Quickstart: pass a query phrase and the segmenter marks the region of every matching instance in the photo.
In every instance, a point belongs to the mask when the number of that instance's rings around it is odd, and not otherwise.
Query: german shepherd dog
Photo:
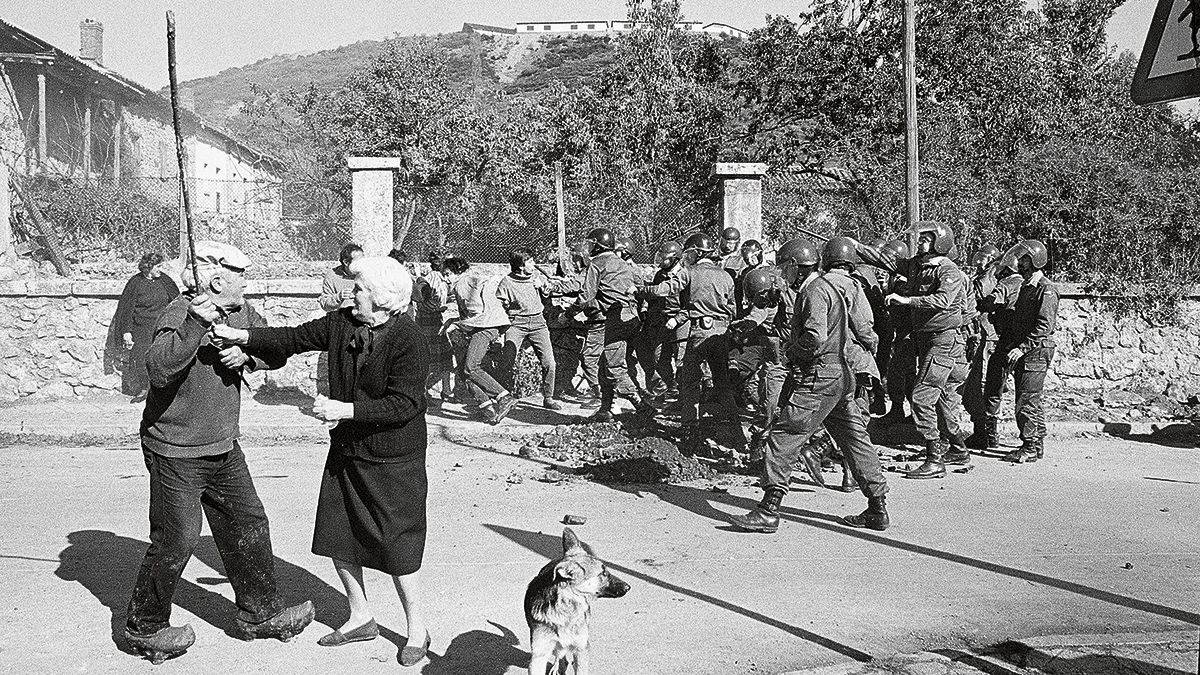
[[[570,528],[563,528],[563,558],[549,562],[529,584],[524,601],[525,614],[530,630],[531,656],[529,668],[530,675],[547,675],[547,669],[554,665],[553,673],[565,673],[567,663],[573,664],[574,675],[588,675],[588,626],[591,598],[615,598],[624,596],[630,588],[627,583],[609,573],[604,564],[589,547],[585,547]]]

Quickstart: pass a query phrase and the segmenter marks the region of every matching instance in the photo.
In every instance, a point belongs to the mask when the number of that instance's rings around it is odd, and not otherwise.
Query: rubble
[[[539,454],[552,460],[579,466],[578,473],[602,482],[621,483],[675,483],[713,476],[715,472],[694,458],[683,454],[674,442],[655,435],[640,436],[632,432],[620,422],[559,425],[547,433],[535,437],[521,449],[535,445]]]

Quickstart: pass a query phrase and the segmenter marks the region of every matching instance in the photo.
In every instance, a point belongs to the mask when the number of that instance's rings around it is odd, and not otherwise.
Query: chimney
[[[99,65],[103,65],[103,23],[92,19],[83,19],[80,24],[80,58],[87,61],[91,61]]]

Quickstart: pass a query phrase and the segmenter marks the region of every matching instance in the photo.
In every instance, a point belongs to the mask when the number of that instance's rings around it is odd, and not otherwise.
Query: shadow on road
[[[69,546],[59,554],[59,566],[55,573],[62,580],[79,582],[112,613],[110,628],[113,642],[120,650],[130,653],[123,637],[127,605],[148,543],[102,530],[81,530],[67,535]],[[348,604],[343,594],[304,568],[275,557],[278,587],[287,606],[311,599],[316,607],[317,621],[331,628],[337,628],[348,619]],[[224,596],[185,579],[179,580],[173,600],[175,605],[228,634],[232,634],[237,606]],[[203,536],[195,552],[196,558],[223,576],[198,578],[200,584],[215,585],[228,584],[219,554],[211,537]],[[381,625],[380,634],[401,649],[406,643],[406,638]]]
[[[867,662],[873,659],[871,655],[849,646],[774,618],[707,594],[668,582],[648,574],[606,561],[608,567],[629,576],[670,591],[696,599],[775,628],[861,662]],[[484,523],[483,526],[531,551],[552,559],[562,555],[562,541],[560,537]]]
[[[954,649],[939,649],[933,651],[952,660],[975,668],[989,675],[1017,675],[1030,669],[1049,675],[1124,675],[1129,673],[1139,675],[1190,675],[1190,672],[1135,659],[1101,648],[1101,653],[1087,653],[1071,656],[1061,650],[1053,654],[1016,642],[1006,642],[982,651],[984,655],[998,657],[1020,670],[1010,669],[973,654]]]
[[[786,506],[779,510],[782,519],[905,551],[959,564],[1089,597],[1104,602],[1200,626],[1200,614],[1195,613],[1041,574],[905,541],[843,525],[837,516]],[[715,502],[747,510],[756,506],[754,501],[725,493],[719,493],[683,486],[608,486],[626,491],[637,489],[653,492],[664,501],[701,516],[725,523],[727,515],[711,505]]]
[[[481,630],[474,630],[463,633],[453,638],[444,655],[428,654],[429,662],[421,671],[422,675],[457,675],[470,672],[474,675],[503,675],[512,667],[526,668],[531,655],[519,647],[520,641],[516,634],[505,626],[489,621],[501,634]]]

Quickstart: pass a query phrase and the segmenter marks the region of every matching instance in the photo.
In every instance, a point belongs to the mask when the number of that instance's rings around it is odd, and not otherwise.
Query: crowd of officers
[[[1005,461],[1028,464],[1043,457],[1046,430],[1041,391],[1053,356],[1058,295],[1043,272],[1049,257],[1043,242],[1025,239],[1004,252],[983,245],[962,269],[953,231],[942,223],[920,222],[905,240],[866,242],[836,236],[819,246],[802,237],[782,243],[769,265],[759,241],[744,241],[736,228],[725,228],[718,243],[705,232],[658,245],[651,275],[632,263],[632,242],[604,228],[594,229],[555,270],[542,270],[528,249],[513,250],[507,277],[475,271],[461,257],[432,258],[432,273],[417,279],[413,311],[430,339],[434,365],[429,384],[442,383],[442,398],[450,399],[449,373],[456,372],[471,394],[473,412],[495,425],[514,408],[513,375],[523,345],[531,344],[541,365],[543,405],[557,411],[568,398],[594,411],[591,421],[612,421],[618,397],[633,404],[633,419],[644,421],[665,406],[679,415],[684,446],[702,451],[701,410],[733,423],[750,410],[751,451],[762,459],[764,496],[758,507],[731,520],[740,530],[775,532],[793,467],[799,464],[822,486],[822,454],[841,455],[844,490],[860,489],[869,501],[865,512],[843,518],[848,525],[885,530],[887,481],[866,428],[874,412],[882,425],[906,421],[905,403],[924,442],[923,462],[905,475],[915,479],[944,478],[947,465],[969,465],[972,450],[999,452],[997,426],[1002,396],[1012,378],[1021,446],[1002,456]],[[970,434],[959,424],[963,407],[974,424]],[[573,381],[578,370],[588,387],[582,396]]]

